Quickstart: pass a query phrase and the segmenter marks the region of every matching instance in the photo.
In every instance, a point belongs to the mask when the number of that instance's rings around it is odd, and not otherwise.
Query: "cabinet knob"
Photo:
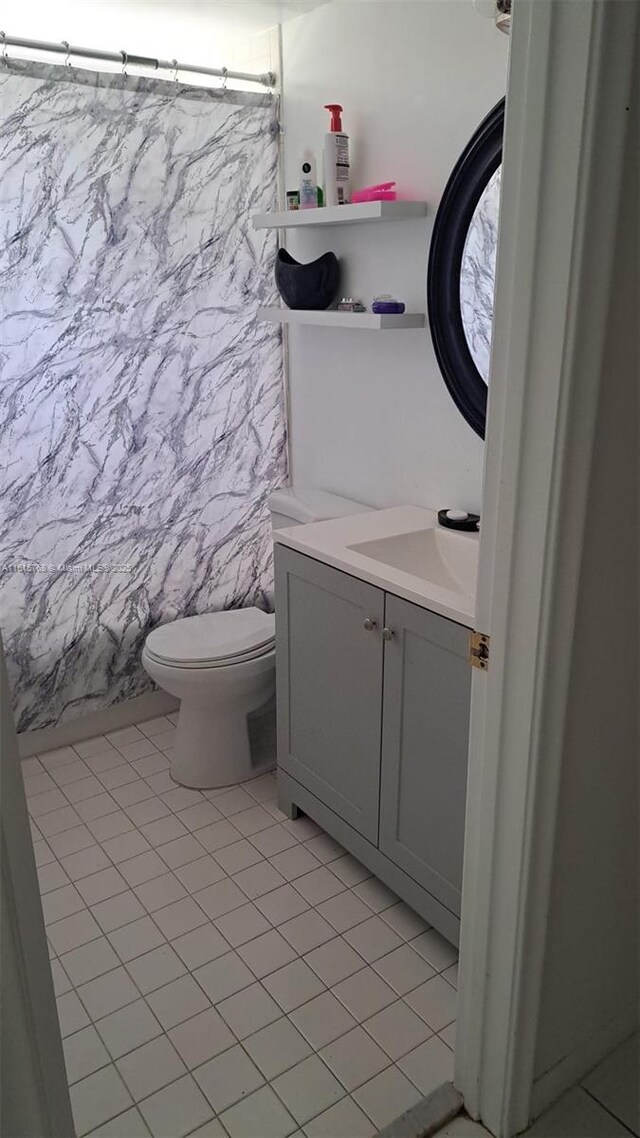
[[[389,641],[394,637],[394,631],[388,627],[384,626],[382,630],[382,636],[384,640]]]
[[[363,626],[366,631],[372,631],[376,626],[376,621],[368,617],[366,617],[363,622]]]

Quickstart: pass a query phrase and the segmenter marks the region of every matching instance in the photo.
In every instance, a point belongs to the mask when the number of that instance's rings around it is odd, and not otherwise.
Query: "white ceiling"
[[[6,35],[52,41],[67,40],[79,46],[94,47],[117,51],[125,48],[129,52],[218,66],[227,62],[232,45],[287,20],[294,18],[323,5],[329,0],[55,0],[23,0],[13,6],[11,19],[6,21]]]

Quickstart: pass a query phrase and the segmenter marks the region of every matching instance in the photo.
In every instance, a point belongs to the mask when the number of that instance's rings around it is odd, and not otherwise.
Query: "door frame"
[[[502,194],[476,622],[476,629],[491,636],[489,672],[474,670],[462,912],[460,1005],[454,1079],[469,1113],[500,1138],[510,1138],[528,1125],[532,1112],[532,1087],[570,663],[598,399],[625,145],[625,107],[631,86],[639,4],[604,0],[514,0],[502,180]]]
[[[74,1138],[75,1133],[36,868],[2,643],[0,638],[0,849],[2,928],[1,943],[2,1035],[1,1132],[21,1138],[37,1134],[45,1138]]]

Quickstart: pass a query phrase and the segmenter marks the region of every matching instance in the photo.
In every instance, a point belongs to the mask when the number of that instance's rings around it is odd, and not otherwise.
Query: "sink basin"
[[[422,579],[437,587],[474,597],[476,586],[478,543],[474,537],[435,527],[430,527],[358,543],[348,546],[351,551]]]

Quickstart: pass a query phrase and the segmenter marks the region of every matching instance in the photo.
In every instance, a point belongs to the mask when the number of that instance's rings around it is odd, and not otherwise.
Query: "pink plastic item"
[[[380,201],[394,201],[398,197],[395,188],[397,182],[393,181],[384,183],[374,185],[357,190],[352,193],[351,198],[352,203]]]

